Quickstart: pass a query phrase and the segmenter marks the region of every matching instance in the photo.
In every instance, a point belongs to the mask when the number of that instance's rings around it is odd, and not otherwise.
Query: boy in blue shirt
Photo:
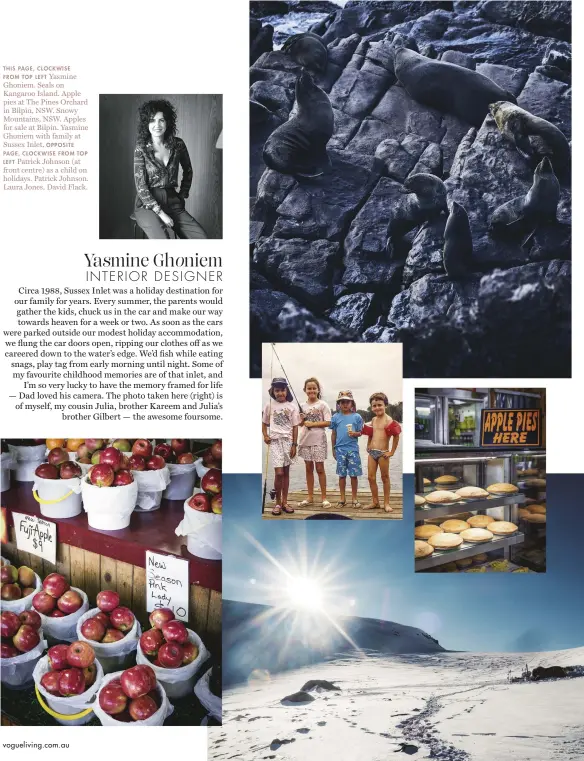
[[[346,504],[346,478],[348,474],[351,480],[352,504],[353,508],[360,508],[361,504],[357,501],[358,479],[362,472],[358,441],[363,427],[363,420],[356,410],[356,405],[351,391],[340,391],[337,398],[337,410],[331,421],[332,436],[331,440],[333,451],[333,456],[337,463],[336,473],[339,477],[340,500],[336,506],[343,508]]]

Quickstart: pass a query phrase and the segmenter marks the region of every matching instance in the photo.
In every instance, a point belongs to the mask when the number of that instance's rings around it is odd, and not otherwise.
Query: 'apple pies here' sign
[[[158,608],[170,608],[174,613],[176,618],[183,621],[188,621],[189,590],[189,583],[188,560],[179,559],[171,555],[164,555],[146,551],[146,609],[149,613]]]
[[[16,543],[18,551],[25,551],[40,557],[53,564],[56,564],[56,553],[57,545],[56,524],[36,516],[12,512],[16,537]]]

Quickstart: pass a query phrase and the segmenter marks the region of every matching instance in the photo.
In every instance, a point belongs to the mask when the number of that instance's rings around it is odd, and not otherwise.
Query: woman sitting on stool
[[[185,209],[185,200],[188,196],[192,181],[193,173],[189,155],[184,141],[176,135],[176,111],[168,100],[150,100],[140,106],[137,141],[134,156],[134,175],[137,193],[134,214],[137,223],[150,240],[169,238],[169,228],[173,228],[178,238],[201,239],[208,237],[202,227]],[[180,188],[177,193],[179,164],[183,170]]]

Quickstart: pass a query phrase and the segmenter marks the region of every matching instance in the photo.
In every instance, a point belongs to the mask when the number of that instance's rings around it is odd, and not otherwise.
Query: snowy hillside
[[[403,752],[418,759],[431,758],[452,761],[581,761],[584,757],[584,727],[581,714],[584,701],[584,677],[511,684],[507,676],[519,676],[527,662],[531,670],[537,666],[583,666],[584,648],[555,652],[520,654],[439,653],[423,655],[371,656],[358,661],[349,657],[270,677],[223,692],[224,726],[211,736],[209,758],[218,761],[224,759],[293,761],[310,758],[340,761],[387,761],[389,752]],[[335,689],[321,689],[310,684],[308,680],[328,680]]]

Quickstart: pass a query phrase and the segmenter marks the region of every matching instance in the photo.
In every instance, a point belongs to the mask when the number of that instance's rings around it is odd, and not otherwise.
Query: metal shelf
[[[456,502],[439,505],[432,507],[421,506],[415,508],[415,522],[424,520],[428,518],[439,517],[461,512],[476,511],[481,511],[500,506],[515,504],[523,504],[526,500],[525,495],[519,493],[507,496],[496,496],[473,499],[462,499]]]
[[[524,534],[519,531],[512,535],[505,537],[497,537],[488,542],[476,543],[463,543],[457,550],[441,551],[435,551],[431,556],[419,559],[415,561],[415,572],[420,571],[479,554],[507,548],[514,545],[524,542]]]

